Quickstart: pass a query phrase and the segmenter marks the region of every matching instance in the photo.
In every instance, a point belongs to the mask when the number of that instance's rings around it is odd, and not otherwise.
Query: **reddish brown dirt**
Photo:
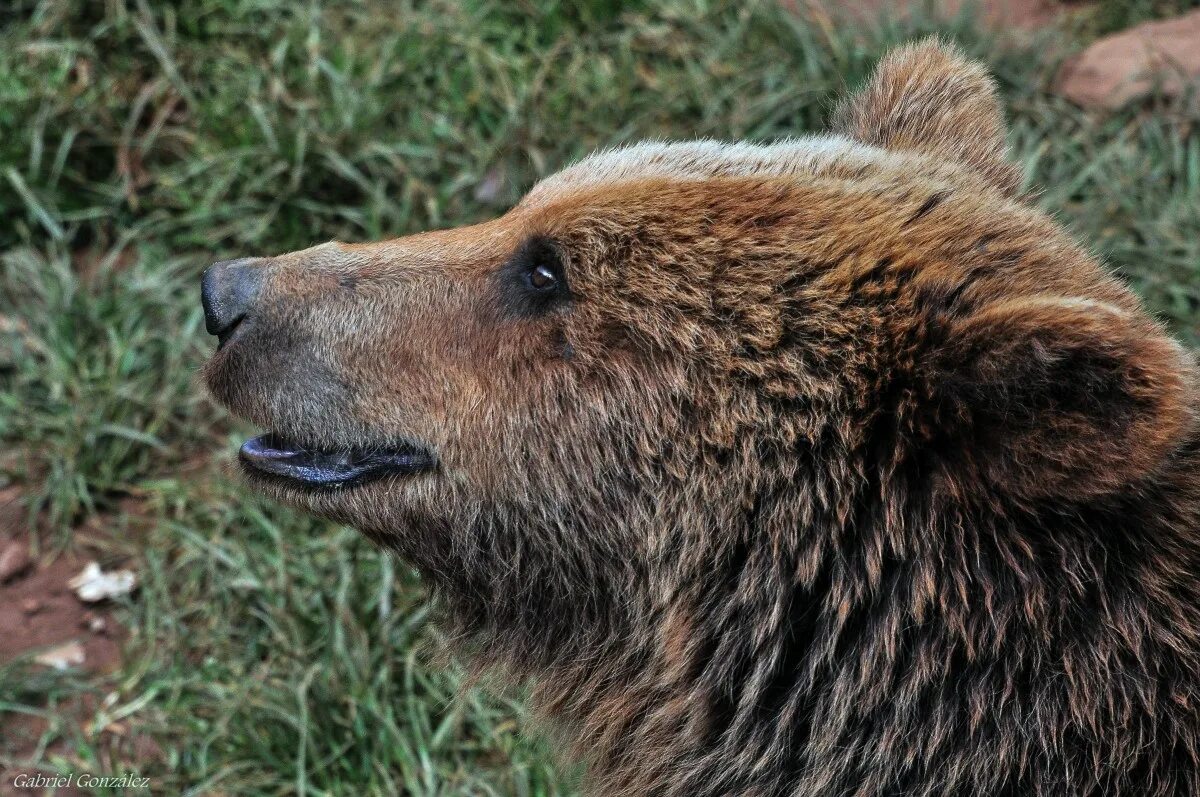
[[[18,487],[0,488],[0,666],[21,657],[30,657],[67,643],[76,642],[82,647],[85,661],[76,668],[88,673],[107,673],[119,667],[124,632],[103,604],[90,606],[79,601],[67,583],[92,559],[108,564],[100,550],[97,523],[77,530],[71,551],[33,559],[30,555],[32,537]],[[35,773],[36,768],[22,769],[20,763],[31,758],[50,724],[44,717],[18,713],[1,713],[0,718],[0,761],[12,761],[13,767],[0,766],[0,797],[43,793],[43,789],[15,789],[13,779],[19,772]],[[59,707],[56,719],[63,724],[79,729],[94,715],[94,696],[86,695],[69,706]],[[70,757],[67,747],[61,738],[51,745],[51,752]],[[82,793],[71,788],[46,792],[64,796]],[[123,728],[101,731],[110,736]]]
[[[48,560],[34,561],[0,585],[0,665],[31,651],[43,649],[76,640],[84,648],[85,658],[81,668],[89,672],[110,671],[119,661],[120,630],[105,607],[83,604],[66,583],[81,571],[95,553],[87,538],[77,539],[73,550]],[[25,510],[20,506],[18,488],[12,487],[0,491],[0,552],[30,550],[30,536],[26,524]],[[105,626],[99,632],[90,628],[93,623]]]
[[[0,746],[0,750],[17,762],[28,759],[37,747],[41,737],[49,727],[48,721],[41,717],[19,714],[8,714],[3,716],[5,744]],[[52,789],[20,788],[15,785],[15,780],[18,775],[32,776],[41,773],[50,777],[54,774],[35,767],[22,767],[18,765],[10,768],[0,766],[0,797],[28,797],[35,794],[50,794],[56,797],[75,797],[84,793],[75,787]],[[49,751],[60,755],[66,752],[66,747],[61,740],[50,746]],[[12,753],[5,751],[3,747],[11,747]]]

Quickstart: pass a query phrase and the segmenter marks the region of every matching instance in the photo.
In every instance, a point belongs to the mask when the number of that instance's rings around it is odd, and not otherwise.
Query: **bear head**
[[[841,105],[832,133],[771,144],[646,143],[594,155],[538,183],[521,202],[496,221],[369,244],[326,243],[297,253],[218,263],[205,276],[206,311],[222,345],[204,370],[211,392],[233,412],[270,431],[242,448],[242,469],[253,484],[279,500],[354,526],[420,568],[482,660],[544,678],[542,705],[578,724],[590,754],[644,789],[671,758],[649,728],[690,740],[695,761],[726,744],[723,762],[779,760],[778,731],[823,721],[834,742],[856,725],[843,702],[920,645],[886,641],[937,614],[947,661],[999,650],[1023,622],[1032,638],[1066,620],[1055,587],[1035,574],[1101,567],[1106,534],[1079,518],[1114,517],[1195,489],[1196,397],[1192,362],[1128,290],[1021,193],[1021,174],[1005,159],[1004,124],[993,86],[981,68],[942,44],[927,42],[893,52],[863,90]],[[861,670],[840,686],[820,687],[846,656]],[[1195,528],[1195,511],[1179,509],[1159,526]],[[657,751],[657,764],[631,765],[636,746]]]

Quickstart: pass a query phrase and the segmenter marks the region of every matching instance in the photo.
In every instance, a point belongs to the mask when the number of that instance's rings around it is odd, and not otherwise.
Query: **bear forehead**
[[[729,143],[712,140],[681,142],[650,141],[598,152],[542,180],[531,189],[521,204],[527,207],[544,205],[573,193],[606,185],[648,179],[674,179],[691,182],[720,178],[742,178],[751,177],[799,179],[833,176],[875,180],[881,177],[907,182],[921,177],[954,182],[977,182],[954,165],[935,162],[915,154],[891,152],[835,134],[827,134],[785,139],[771,144]]]

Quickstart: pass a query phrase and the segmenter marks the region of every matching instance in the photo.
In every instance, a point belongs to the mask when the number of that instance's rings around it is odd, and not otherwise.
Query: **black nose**
[[[250,313],[262,284],[263,267],[258,257],[216,262],[205,271],[202,278],[201,294],[207,332],[217,336],[222,344],[238,325]]]

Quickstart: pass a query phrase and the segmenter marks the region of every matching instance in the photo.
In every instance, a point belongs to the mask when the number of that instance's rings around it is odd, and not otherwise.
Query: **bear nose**
[[[246,258],[218,262],[206,269],[202,277],[201,296],[207,333],[217,336],[222,344],[238,325],[250,312],[261,288],[263,268],[259,263],[260,258]]]

